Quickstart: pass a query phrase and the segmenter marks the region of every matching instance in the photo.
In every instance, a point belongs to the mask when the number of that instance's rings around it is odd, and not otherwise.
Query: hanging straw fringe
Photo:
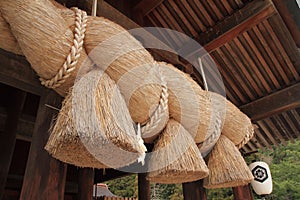
[[[151,170],[148,175],[148,179],[152,182],[168,184],[175,183],[180,183],[193,181],[198,180],[207,176],[208,174],[208,169],[193,139],[189,133],[182,127],[180,123],[172,119],[171,118],[168,122],[166,127],[163,132],[159,137],[155,144],[154,149],[149,162],[149,170]]]
[[[235,145],[225,136],[221,135],[209,156],[208,160],[209,176],[204,179],[204,187],[209,188],[219,188],[234,187],[248,184],[253,180],[253,176],[241,154]]]
[[[106,166],[116,168],[125,166],[136,161],[140,155],[144,154],[146,148],[139,143],[140,136],[138,137],[135,133],[133,123],[123,98],[114,82],[110,79],[108,75],[103,72],[97,71],[92,71],[82,77],[79,81],[75,83],[72,93],[66,97],[64,104],[52,131],[51,135],[45,148],[54,157],[62,161],[82,167],[87,167],[102,168]]]
[[[40,78],[41,84],[49,88],[53,88],[53,89],[61,86],[66,80],[70,75],[70,74],[75,68],[83,48],[83,40],[84,40],[87,23],[87,16],[86,12],[81,10],[77,8],[72,8],[74,11],[76,15],[75,20],[75,32],[74,36],[73,45],[71,48],[71,51],[67,57],[62,67],[58,72],[53,78],[49,79]]]

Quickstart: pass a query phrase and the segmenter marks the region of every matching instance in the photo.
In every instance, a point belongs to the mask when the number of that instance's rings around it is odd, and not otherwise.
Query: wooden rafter
[[[143,17],[147,15],[149,13],[164,1],[165,0],[143,0],[139,2],[133,9],[134,12],[139,12],[141,15]]]
[[[280,0],[272,0],[280,15],[284,21],[294,40],[299,48],[300,48],[300,21],[299,17],[300,15],[300,11],[296,1],[292,1],[284,0],[286,1]]]
[[[185,56],[190,56],[199,53],[205,49],[207,52],[211,52],[219,47],[220,47],[232,40],[240,34],[248,30],[262,21],[268,18],[277,12],[276,11],[272,3],[268,0],[258,0],[252,2],[248,4],[243,8],[218,24],[213,27],[206,32],[200,34],[194,39],[198,42],[205,48],[203,49],[193,49],[189,43],[186,43],[180,50],[180,52],[187,52]]]
[[[268,117],[288,110],[295,108],[300,106],[300,82],[289,87],[276,92],[269,95],[260,99],[254,101],[248,104],[241,106],[240,109],[250,117],[252,121],[257,121]]]

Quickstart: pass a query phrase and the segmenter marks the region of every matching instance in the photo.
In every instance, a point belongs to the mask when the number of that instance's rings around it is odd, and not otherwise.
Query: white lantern
[[[255,162],[250,164],[249,167],[254,177],[254,179],[251,183],[252,186],[256,194],[257,193],[259,195],[266,195],[271,193],[273,188],[272,181],[271,173],[269,167],[267,163],[259,161],[260,162]]]

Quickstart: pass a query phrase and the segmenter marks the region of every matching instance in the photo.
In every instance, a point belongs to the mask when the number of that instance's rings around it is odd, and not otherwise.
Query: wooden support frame
[[[188,43],[183,46],[179,51],[182,52],[188,52],[185,56],[192,56],[196,54],[196,53],[200,53],[206,50],[206,52],[211,52],[227,43],[236,37],[240,34],[248,30],[262,21],[268,18],[277,12],[276,11],[271,1],[272,0],[256,0],[258,1],[253,1],[237,12],[232,15],[222,22],[218,24],[213,27],[208,31],[198,35],[195,40],[201,44],[205,48],[197,49],[191,49],[191,45]]]
[[[206,191],[204,187],[203,186],[203,179],[200,180],[192,182],[184,183],[182,184],[183,190],[184,200],[207,200],[206,193]]]
[[[253,200],[253,197],[252,192],[250,186],[250,184],[247,184],[249,185],[235,187],[233,188],[234,200]]]
[[[64,198],[64,191],[66,179],[66,173],[67,165],[53,158],[48,154],[44,148],[49,136],[49,129],[53,118],[57,112],[57,111],[49,108],[44,105],[49,104],[54,106],[58,106],[61,102],[62,99],[54,91],[47,90],[47,93],[41,97],[36,121],[31,145],[29,154],[25,173],[20,197],[21,200],[30,199],[34,200],[45,199],[57,199],[59,200]]]
[[[0,68],[1,68],[0,73],[0,82],[5,84],[19,89],[28,92],[38,95],[42,95],[46,89],[46,88],[41,85],[37,75],[36,74],[33,70],[28,62],[24,56],[21,56],[10,53],[0,49],[0,61],[1,59]]]
[[[241,110],[250,117],[252,121],[258,121],[260,120],[268,117],[300,106],[300,83],[296,83],[296,84],[281,90],[273,93],[267,96],[240,107]]]
[[[81,168],[79,169],[78,186],[78,200],[88,200],[92,198],[93,194],[94,176],[94,169],[90,168]]]
[[[19,118],[21,114],[25,102],[26,96],[26,92],[19,90],[15,89],[10,91],[11,93],[9,98],[11,99],[11,103],[8,107],[7,112],[8,112],[5,124],[5,128],[3,134],[1,134],[0,145],[0,164],[1,168],[0,173],[0,199],[2,199],[4,192],[10,166],[15,146],[17,130]]]
[[[164,1],[165,0],[143,0],[139,2],[133,9],[134,12],[139,12],[142,17],[146,16],[149,13]]]
[[[147,179],[146,176],[148,175],[145,173],[139,173],[138,176],[138,199],[146,200],[150,200],[150,183]]]

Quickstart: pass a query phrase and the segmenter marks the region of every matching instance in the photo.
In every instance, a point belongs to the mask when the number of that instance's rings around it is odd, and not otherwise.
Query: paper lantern
[[[272,183],[272,179],[270,169],[267,163],[259,161],[250,164],[249,167],[254,177],[254,179],[251,183],[252,186],[256,194],[257,193],[259,195],[266,195],[271,193],[272,191],[273,186]]]

